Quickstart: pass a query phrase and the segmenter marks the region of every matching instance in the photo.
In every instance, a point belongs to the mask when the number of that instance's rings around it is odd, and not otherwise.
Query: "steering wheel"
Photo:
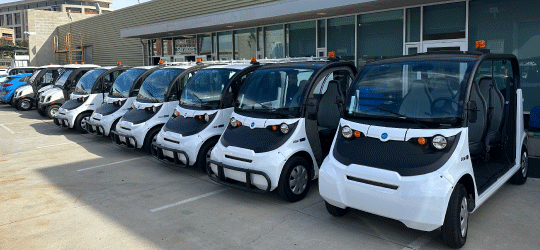
[[[457,107],[459,107],[459,103],[458,103],[451,98],[447,97],[441,97],[436,99],[431,103],[431,107],[432,114],[438,114],[455,115],[456,110],[457,112]],[[445,102],[441,105],[435,105],[440,102]],[[454,108],[453,104],[456,104],[456,108]]]

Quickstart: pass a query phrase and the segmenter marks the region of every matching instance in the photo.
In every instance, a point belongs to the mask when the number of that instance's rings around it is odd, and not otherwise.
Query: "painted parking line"
[[[45,148],[58,146],[70,144],[75,144],[79,143],[93,141],[91,140],[83,140],[85,141],[69,142],[63,143],[51,145],[36,147],[36,149],[40,149]]]
[[[419,249],[423,246],[430,242],[433,239],[427,234],[425,234],[417,239],[411,243],[406,247],[405,247],[401,250]]]
[[[220,193],[227,190],[228,189],[222,189],[215,191],[211,192],[201,195],[191,198],[187,199],[171,204],[160,207],[153,209],[149,210],[152,212],[155,212],[166,209],[183,204],[194,201],[210,196]]]
[[[136,157],[138,158],[134,158],[126,160],[110,163],[97,166],[91,167],[86,168],[77,170],[79,172],[93,169],[108,166],[118,164],[135,160],[143,158],[144,157]]]
[[[4,128],[6,130],[12,134],[14,134],[14,132],[3,124],[0,124],[0,126]]]

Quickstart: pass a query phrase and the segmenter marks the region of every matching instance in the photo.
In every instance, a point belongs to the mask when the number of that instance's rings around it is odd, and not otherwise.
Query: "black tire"
[[[286,162],[282,171],[280,179],[277,187],[279,196],[290,202],[295,202],[301,200],[306,196],[309,191],[311,178],[311,174],[310,170],[311,166],[304,158],[297,156],[293,156]],[[296,177],[297,181],[291,183],[292,179]],[[295,172],[293,175],[293,171]]]
[[[27,111],[31,109],[33,105],[32,101],[29,99],[25,99],[27,98],[20,100],[17,104],[17,109],[23,111]]]
[[[55,118],[54,117],[53,122],[55,125],[60,126],[61,124],[61,122],[57,119]]]
[[[59,111],[57,110],[61,107],[58,105],[52,105],[47,107],[45,113],[48,118],[52,119],[54,118],[54,114],[55,114]]]
[[[14,101],[14,98],[12,98],[10,102],[10,105],[15,108],[17,108],[18,101]]]
[[[37,108],[37,110],[38,114],[42,116],[42,117],[46,117],[47,116],[46,112],[39,108]]]
[[[152,152],[152,144],[155,136],[160,132],[161,128],[161,126],[159,126],[151,129],[146,135],[143,146],[144,150],[151,154]]]
[[[207,167],[206,169],[207,164],[207,160],[211,151],[217,143],[219,139],[211,139],[207,141],[206,141],[201,147],[197,156],[196,163],[195,165],[204,173],[206,173]]]
[[[113,138],[113,134],[112,131],[116,131],[116,127],[121,118],[119,118],[114,122],[113,123],[109,131],[109,137]]]
[[[328,212],[332,215],[337,217],[341,217],[345,215],[349,210],[348,206],[346,209],[345,207],[345,209],[334,206],[329,203],[325,201],[325,206]]]
[[[86,126],[88,126],[88,124],[87,123],[92,113],[86,112],[78,115],[75,121],[74,127],[79,133],[84,134],[88,133]]]
[[[465,188],[462,184],[458,183],[454,189],[451,196],[447,209],[443,226],[441,228],[443,241],[451,248],[461,248],[466,242],[468,230],[468,219],[469,215],[467,193]],[[463,227],[462,220],[465,223]]]
[[[520,163],[520,169],[511,177],[510,182],[513,184],[520,185],[524,184],[527,180],[528,170],[528,155],[527,151],[523,151],[521,156]]]

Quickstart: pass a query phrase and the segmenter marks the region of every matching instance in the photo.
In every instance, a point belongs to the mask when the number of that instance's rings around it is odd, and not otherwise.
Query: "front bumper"
[[[395,172],[352,164],[347,167],[330,156],[324,160],[319,173],[319,191],[321,195],[328,203],[341,208],[349,207],[400,221],[410,228],[426,231],[432,231],[443,225],[450,194],[453,188],[452,184],[438,172],[434,172],[417,176],[403,177]]]
[[[195,164],[200,148],[204,142],[197,134],[185,137],[180,134],[169,131],[165,131],[162,129],[158,135],[156,140],[153,144],[152,152],[156,159],[184,167],[186,166]]]
[[[115,145],[131,149],[143,148],[144,140],[147,131],[144,130],[144,123],[138,124],[134,124],[120,120],[117,125],[115,131],[110,131],[112,141]]]
[[[58,112],[55,118],[54,119],[54,124],[63,128],[73,128],[76,116],[75,112],[72,111],[74,110],[68,110],[61,108],[59,108]]]
[[[211,152],[211,159],[207,165],[207,172],[211,179],[225,185],[234,187],[250,191],[259,192],[259,191],[266,192],[274,190],[278,185],[281,172],[286,160],[286,158],[277,150],[261,153],[255,153],[251,150],[230,146],[225,148],[219,141]],[[244,184],[239,185],[235,184],[229,185],[228,179]],[[258,190],[254,189],[250,186],[255,186]]]
[[[108,115],[104,116],[100,114],[96,114],[95,111],[90,118],[88,122],[88,131],[93,134],[103,136],[109,136],[111,131],[112,125],[115,121],[115,117],[111,115]]]

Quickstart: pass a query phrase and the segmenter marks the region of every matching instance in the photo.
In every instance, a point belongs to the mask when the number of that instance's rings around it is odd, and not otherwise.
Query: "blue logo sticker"
[[[383,133],[381,136],[382,139],[385,140],[388,138],[388,134],[387,133]]]
[[[251,124],[252,129],[255,125],[255,123],[253,121]]]

